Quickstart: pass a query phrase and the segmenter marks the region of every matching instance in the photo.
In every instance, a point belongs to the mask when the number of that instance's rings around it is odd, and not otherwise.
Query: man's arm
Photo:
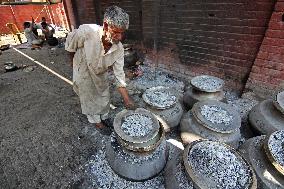
[[[113,68],[114,74],[116,78],[116,84],[117,88],[123,99],[125,107],[128,109],[135,109],[135,105],[132,99],[129,97],[128,92],[126,88],[125,75],[123,68],[124,64],[124,51],[122,51],[120,58],[113,64]]]
[[[136,108],[134,103],[132,99],[129,97],[127,89],[124,87],[119,87],[118,90],[122,97],[124,101],[124,104],[127,109],[134,109]]]
[[[73,66],[73,60],[75,53],[74,52],[70,52],[68,53],[69,61],[70,65]]]
[[[33,30],[34,26],[34,18],[32,16],[32,22],[30,26],[30,29]]]

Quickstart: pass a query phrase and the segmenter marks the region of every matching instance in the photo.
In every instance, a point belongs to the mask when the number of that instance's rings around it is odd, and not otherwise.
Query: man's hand
[[[124,102],[125,107],[128,109],[135,110],[136,108],[136,107],[133,101],[129,96],[126,88],[124,87],[119,87],[118,90],[121,95],[122,95]]]
[[[127,108],[125,109],[134,110],[137,108],[135,104],[132,99],[130,99],[126,102],[125,100],[124,103],[125,106]]]

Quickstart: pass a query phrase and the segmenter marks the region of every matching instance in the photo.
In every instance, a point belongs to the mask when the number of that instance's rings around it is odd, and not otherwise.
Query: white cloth
[[[105,118],[109,111],[110,105],[110,100],[109,87],[107,77],[108,68],[112,66],[114,74],[116,78],[118,87],[126,87],[125,76],[123,68],[124,64],[124,50],[121,43],[113,44],[109,51],[105,54],[102,42],[103,28],[100,26],[93,24],[80,25],[79,29],[72,31],[67,37],[65,46],[65,50],[75,53],[73,61],[73,76],[74,90],[79,96],[83,115],[86,114],[90,122],[98,123]]]
[[[38,39],[36,35],[34,34],[30,28],[25,28],[24,30],[25,36],[27,39],[27,43],[30,45],[39,45],[43,42],[42,39]]]

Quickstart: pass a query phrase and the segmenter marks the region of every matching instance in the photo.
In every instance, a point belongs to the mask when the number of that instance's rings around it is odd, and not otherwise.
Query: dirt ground
[[[94,188],[94,185],[90,181],[95,178],[91,178],[85,166],[96,153],[101,150],[102,141],[107,137],[100,134],[87,120],[85,116],[81,114],[79,99],[74,93],[71,85],[55,76],[19,53],[12,49],[3,51],[0,57],[0,171],[0,188],[6,189],[13,188],[29,189],[36,188]],[[54,48],[44,47],[40,50],[20,49],[24,53],[55,71],[66,78],[72,81],[72,69],[67,60],[67,52],[62,48]],[[121,98],[113,96],[112,103],[119,108],[111,112],[112,117],[124,107]],[[12,72],[4,72],[4,63],[11,62],[22,68]],[[134,90],[131,93],[136,103],[141,107],[139,97],[142,94]],[[247,102],[233,97],[232,104],[240,105]],[[244,111],[245,114],[253,106],[251,106]],[[132,187],[128,184],[128,188],[135,188],[136,184]],[[118,93],[114,92],[111,94],[115,95]],[[227,95],[229,99],[231,95]]]
[[[74,94],[71,85],[59,79],[12,49],[3,52],[0,58],[0,149],[0,188],[6,189],[13,188],[76,188],[76,180],[83,177],[80,168],[97,149],[95,143],[101,136],[81,113],[78,97]],[[27,49],[20,50],[69,79],[71,79],[72,69],[66,60],[66,53],[62,47],[55,50],[45,47],[39,51]],[[5,73],[4,68],[4,63],[11,61],[18,66],[25,65],[32,66],[33,70],[27,72],[22,69],[12,72]]]

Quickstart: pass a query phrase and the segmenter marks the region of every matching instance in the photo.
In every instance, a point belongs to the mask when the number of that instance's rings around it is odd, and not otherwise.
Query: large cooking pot
[[[249,122],[253,130],[259,134],[269,135],[275,131],[284,129],[284,116],[275,106],[273,102],[273,100],[264,100],[252,108],[250,112],[249,113]]]
[[[239,147],[239,144],[241,137],[240,131],[241,121],[240,115],[231,107],[227,104],[218,101],[214,101],[205,101],[196,103],[193,107],[192,110],[183,115],[182,119],[180,124],[181,138],[184,144],[190,143],[199,139],[209,139],[215,141],[223,142],[228,144],[235,148]],[[214,123],[208,120],[202,115],[201,110],[204,105],[209,107],[219,107],[221,111],[219,113],[226,112],[231,116],[231,121],[226,124],[222,122],[218,123]],[[214,116],[219,115],[217,111]]]
[[[134,110],[124,110],[118,113],[115,118],[114,121],[114,130],[117,136],[117,138],[121,145],[128,149],[128,150],[135,151],[150,151],[154,149],[158,146],[165,136],[164,130],[162,126],[160,124],[156,116],[149,111],[141,108],[137,108],[134,112]],[[144,116],[149,118],[150,119],[152,123],[152,127],[146,135],[141,135],[132,136],[126,133],[122,126],[125,121],[131,116],[136,114],[137,115],[138,114],[144,117]],[[129,126],[130,127],[137,127],[136,123],[132,123],[134,124]]]
[[[183,156],[183,162],[187,173],[189,177],[193,182],[198,189],[211,188],[221,189],[222,188],[232,188],[233,184],[237,185],[233,188],[238,188],[257,189],[257,182],[255,174],[252,168],[248,162],[234,149],[227,145],[223,143],[206,140],[198,140],[190,144],[185,148]],[[231,178],[232,183],[228,182]]]
[[[282,174],[275,169],[275,168],[267,156],[265,150],[264,151],[264,146],[267,141],[267,136],[263,135],[252,138],[249,139],[242,144],[238,150],[243,157],[250,163],[256,174],[257,180],[257,184],[258,188],[265,189],[284,189],[284,178]]]

